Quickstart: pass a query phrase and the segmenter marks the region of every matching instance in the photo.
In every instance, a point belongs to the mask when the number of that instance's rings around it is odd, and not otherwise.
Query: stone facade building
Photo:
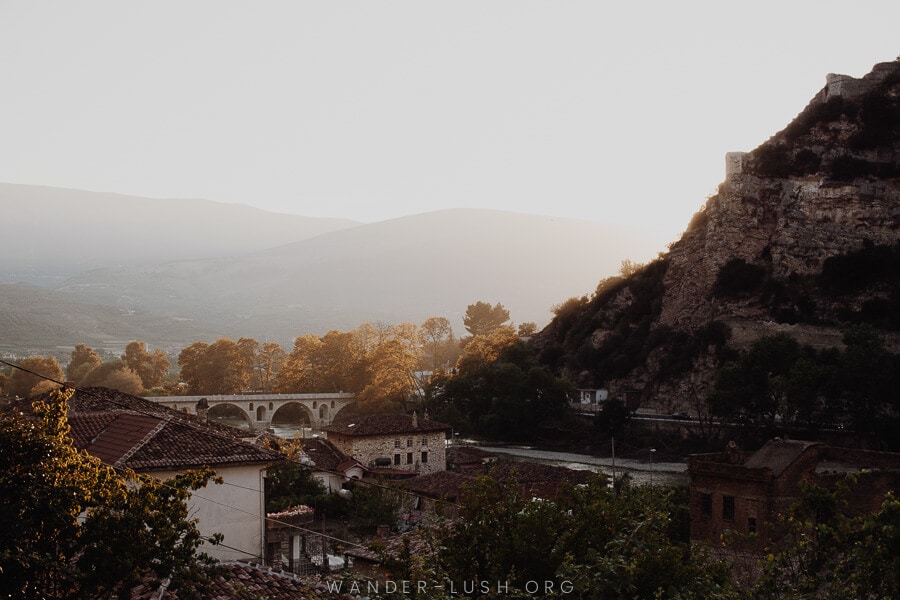
[[[328,440],[343,453],[358,461],[370,471],[376,473],[380,470],[402,474],[422,474],[446,470],[446,436],[451,426],[424,418],[418,418],[414,412],[412,415],[392,414],[370,415],[362,417],[357,421],[331,425],[324,429]]]
[[[850,491],[847,509],[854,514],[877,512],[889,490],[900,490],[900,454],[831,447],[823,443],[775,438],[752,454],[740,451],[732,442],[724,453],[695,455],[689,458],[691,534],[691,540],[718,543],[724,535],[735,534],[733,542],[742,547],[761,547],[779,537],[778,516],[800,499],[802,481],[831,489],[838,480],[851,473],[857,474],[858,482]],[[756,534],[745,539],[745,534]]]

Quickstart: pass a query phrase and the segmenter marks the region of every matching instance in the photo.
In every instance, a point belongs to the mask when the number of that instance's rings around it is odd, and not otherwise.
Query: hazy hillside
[[[84,343],[100,351],[105,350],[119,356],[129,340],[153,340],[155,347],[170,348],[179,346],[185,338],[201,339],[211,335],[209,330],[204,330],[190,322],[137,310],[128,310],[100,304],[86,304],[74,300],[67,295],[31,284],[0,284],[0,355],[9,352],[18,355],[31,352],[67,356],[74,345]]]
[[[264,213],[217,203],[171,201],[157,208],[152,227],[147,225],[151,205],[112,195],[98,199],[91,194],[56,190],[52,193],[71,201],[83,197],[82,210],[112,210],[106,217],[74,217],[71,210],[51,210],[46,202],[41,240],[63,238],[85,243],[45,244],[31,239],[30,273],[39,281],[44,273],[59,274],[58,265],[115,265],[81,271],[61,281],[39,288],[28,285],[0,285],[0,337],[4,349],[70,346],[80,342],[115,348],[132,339],[141,339],[153,346],[173,346],[225,336],[277,341],[289,347],[297,335],[352,329],[364,322],[420,323],[430,316],[447,316],[461,336],[463,312],[473,301],[503,302],[516,323],[532,321],[543,327],[552,316],[551,308],[572,296],[591,295],[599,280],[616,272],[624,258],[642,262],[657,255],[666,242],[638,230],[592,222],[474,209],[450,210],[349,227],[346,222],[308,220]],[[185,214],[186,221],[166,222],[162,214]],[[292,236],[293,243],[274,245]],[[8,271],[15,261],[5,258]],[[321,229],[344,227],[327,233]]]
[[[324,233],[357,225],[351,221],[340,219],[324,219],[271,213],[250,207],[195,199],[178,199],[154,200],[117,194],[0,183],[0,282],[27,282],[47,284],[88,269],[120,265],[128,266],[177,260],[234,256],[305,239]]]
[[[827,84],[790,125],[750,153],[730,154],[730,175],[688,225],[682,237],[655,264],[632,277],[608,282],[589,302],[569,305],[535,340],[544,360],[583,386],[607,386],[613,394],[637,393],[643,400],[681,409],[704,397],[713,374],[724,358],[764,335],[783,332],[814,348],[838,347],[847,326],[863,323],[878,329],[892,346],[900,339],[900,61],[879,64],[862,80],[836,74],[828,77]]]
[[[290,344],[296,335],[354,328],[364,321],[394,323],[409,321],[419,323],[431,316],[447,316],[461,332],[461,319],[467,305],[478,300],[504,303],[517,323],[531,320],[543,326],[551,316],[550,308],[573,295],[591,294],[599,279],[616,271],[623,259],[646,260],[662,244],[639,232],[597,223],[483,210],[463,209],[418,215],[342,230],[263,252],[228,259],[172,262],[158,265],[94,270],[69,279],[56,290],[79,302],[108,304],[123,309],[139,309],[177,317],[233,337],[243,335]]]

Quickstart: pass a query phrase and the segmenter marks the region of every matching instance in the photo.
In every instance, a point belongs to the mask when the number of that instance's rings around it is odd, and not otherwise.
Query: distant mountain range
[[[432,212],[370,224],[271,213],[243,206],[200,200],[155,200],[111,194],[0,183],[0,204],[4,207],[0,241],[0,352],[62,350],[79,343],[115,352],[130,340],[144,340],[149,346],[175,349],[199,340],[244,336],[279,342],[288,349],[297,335],[352,329],[364,322],[420,323],[431,316],[447,316],[460,336],[465,307],[477,301],[504,304],[515,323],[534,322],[541,328],[552,316],[551,308],[574,296],[591,295],[600,280],[617,272],[624,258],[639,262],[654,258],[666,243],[650,232],[593,222],[488,210],[463,209]]]

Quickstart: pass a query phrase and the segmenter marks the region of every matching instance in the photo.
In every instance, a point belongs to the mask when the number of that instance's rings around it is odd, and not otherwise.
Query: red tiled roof
[[[323,429],[327,432],[353,436],[385,435],[398,433],[409,434],[442,431],[446,431],[452,429],[449,425],[421,417],[415,417],[411,415],[397,414],[374,414],[360,417],[354,421],[335,423]]]
[[[474,481],[474,475],[464,474],[453,471],[437,471],[402,481],[402,485],[409,491],[434,498],[456,501],[460,497],[462,488]]]
[[[175,470],[207,466],[212,467],[241,464],[264,464],[284,461],[284,456],[267,448],[242,441],[239,430],[215,423],[206,423],[203,419],[133,396],[105,388],[77,389],[69,401],[70,409],[68,415],[72,438],[76,446],[89,452],[111,466],[130,468],[136,471]],[[16,406],[20,410],[30,410],[32,398]]]
[[[748,468],[769,468],[774,476],[780,475],[804,453],[810,447],[823,444],[815,442],[796,440],[785,440],[777,438],[768,442],[756,452],[743,465]]]
[[[303,440],[303,451],[316,465],[312,468],[327,471],[343,471],[361,463],[347,456],[325,438],[312,438]]]
[[[286,572],[245,563],[221,563],[217,566],[210,583],[212,590],[206,598],[217,600],[226,600],[244,598],[264,598],[268,600],[308,600],[322,598],[344,599],[354,597],[346,593],[331,591],[327,583],[316,577],[302,577]],[[132,589],[131,600],[157,600],[161,599],[188,600],[193,597],[148,582]]]

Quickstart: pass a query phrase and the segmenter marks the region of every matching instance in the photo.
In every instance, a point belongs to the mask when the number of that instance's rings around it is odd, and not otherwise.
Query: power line
[[[160,414],[141,410],[115,399],[101,396],[89,390],[65,383],[2,359],[0,363],[54,383],[60,386],[117,406],[130,411],[147,416],[158,418]],[[257,514],[192,492],[191,496],[235,511],[244,513],[263,520],[276,523],[286,527],[325,538],[339,543],[362,548],[366,546],[309,529],[300,526]],[[360,480],[354,481],[393,492],[418,498],[418,494],[376,482]],[[265,499],[265,491],[227,482],[222,483],[257,493]],[[298,460],[292,459],[279,451],[285,461],[306,468],[310,467]],[[230,549],[264,560],[256,554],[239,549],[219,544]],[[322,468],[318,468],[323,472],[345,477],[344,473]],[[112,465],[107,465],[118,471],[126,471],[126,469]],[[219,432],[207,429],[203,431],[219,435]],[[161,484],[172,489],[174,487],[160,480]],[[447,501],[446,504],[458,507],[461,505]],[[164,412],[168,412],[168,408],[161,406]],[[175,425],[188,426],[185,424],[176,422]],[[231,438],[225,438],[231,441],[238,441]],[[223,433],[220,437],[227,437]]]
[[[158,417],[160,413],[153,413],[137,409],[125,403],[106,397],[102,397],[83,388],[53,379],[20,366],[0,359],[0,363],[23,371],[38,377],[103,401],[109,402],[130,411],[147,416]],[[417,498],[419,495],[403,489],[374,482],[357,479],[358,483]],[[309,467],[298,460],[290,458],[282,453],[284,461],[308,468]],[[330,474],[345,477],[344,473],[317,467],[317,470]],[[206,429],[205,431],[233,440],[233,438],[227,437],[219,432],[212,429]],[[450,501],[443,501],[447,504],[461,509],[460,504]],[[167,410],[171,410],[158,403],[153,403]]]

